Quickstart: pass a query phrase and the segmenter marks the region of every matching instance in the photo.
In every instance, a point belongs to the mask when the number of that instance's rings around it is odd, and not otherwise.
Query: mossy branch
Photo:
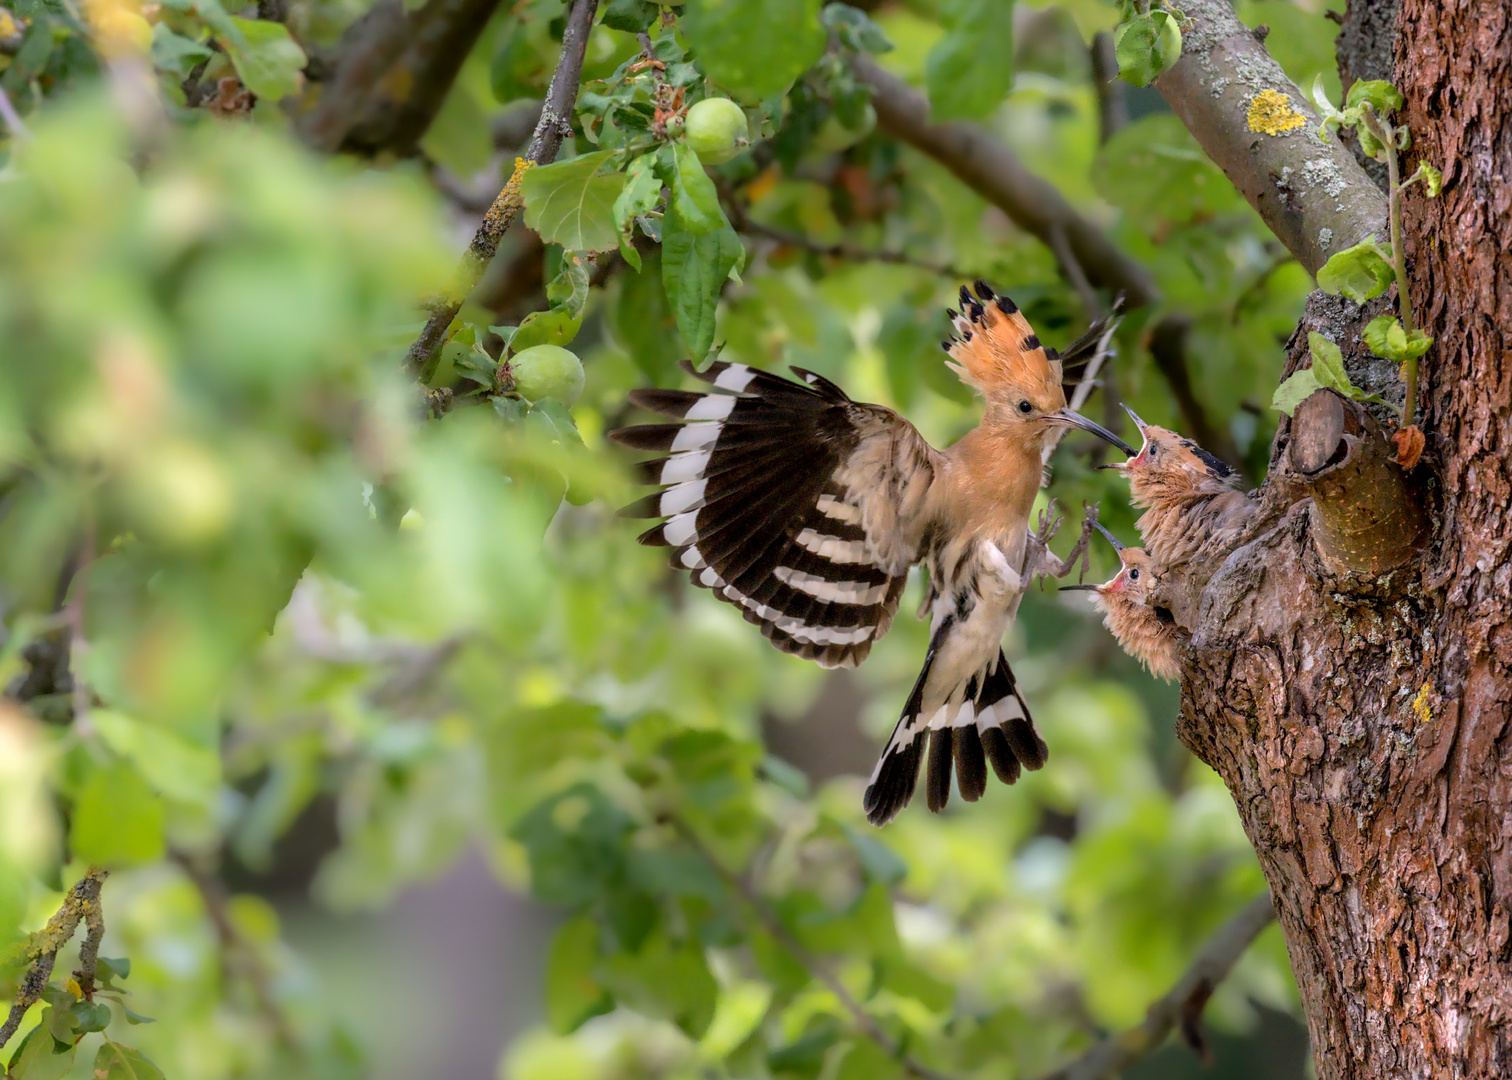
[[[81,922],[86,926],[86,935],[80,950],[80,968],[75,974],[80,988],[86,999],[92,996],[97,970],[99,948],[104,932],[103,912],[100,901],[101,886],[109,871],[92,865],[84,875],[68,892],[62,905],[43,928],[32,936],[25,949],[30,964],[24,974],[7,1018],[0,1028],[0,1047],[4,1046],[15,1033],[29,1008],[39,999],[49,983],[58,953],[72,937]]]

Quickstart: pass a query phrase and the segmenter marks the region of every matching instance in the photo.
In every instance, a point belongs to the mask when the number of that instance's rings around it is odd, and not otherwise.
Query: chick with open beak
[[[1180,675],[1179,653],[1180,635],[1171,612],[1150,602],[1160,578],[1160,566],[1144,549],[1125,546],[1099,523],[1094,521],[1094,525],[1118,552],[1122,567],[1115,576],[1103,584],[1062,586],[1060,591],[1083,590],[1091,592],[1093,604],[1103,615],[1104,623],[1126,653],[1138,660],[1154,675],[1167,681],[1176,681]]]
[[[1129,481],[1133,506],[1146,510],[1136,524],[1146,548],[1167,573],[1194,560],[1208,557],[1233,544],[1256,512],[1256,502],[1239,488],[1240,478],[1233,468],[1193,442],[1168,429],[1144,422],[1128,405],[1123,406],[1140,431],[1142,442],[1140,450],[1126,461],[1100,466],[1121,471]]]

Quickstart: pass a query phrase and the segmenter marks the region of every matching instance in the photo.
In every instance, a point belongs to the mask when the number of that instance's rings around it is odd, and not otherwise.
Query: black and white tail
[[[673,547],[672,566],[690,571],[694,583],[735,606],[778,648],[830,667],[857,665],[891,624],[911,560],[885,556],[887,545],[867,533],[866,500],[872,494],[845,480],[845,470],[872,439],[891,438],[890,425],[907,423],[888,410],[851,401],[837,386],[815,374],[795,369],[803,382],[794,382],[742,364],[716,362],[701,374],[684,362],[685,369],[714,387],[714,394],[649,388],[632,392],[631,400],[641,407],[684,422],[627,427],[610,433],[612,439],[633,448],[666,455],[640,464],[645,481],[665,489],[625,509],[625,516],[666,518],[639,538],[642,544]]]
[[[923,715],[923,693],[944,634],[951,630],[949,622],[938,630],[909,698],[865,790],[863,805],[870,823],[880,826],[890,821],[912,798],[927,745],[926,803],[931,811],[940,812],[948,801],[953,766],[961,797],[974,802],[985,792],[988,762],[1001,783],[1014,784],[1024,769],[1037,770],[1044,765],[1049,750],[1037,731],[1005,657],[1000,650],[994,663],[971,678],[959,708],[944,704],[930,716]]]

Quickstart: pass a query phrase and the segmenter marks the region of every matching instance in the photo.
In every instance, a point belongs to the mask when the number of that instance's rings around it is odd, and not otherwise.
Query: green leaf
[[[1389,261],[1385,258],[1373,239],[1368,239],[1336,253],[1318,271],[1316,277],[1319,287],[1326,292],[1336,295],[1341,293],[1357,303],[1362,303],[1383,293],[1394,280],[1394,271]]]
[[[1336,344],[1317,332],[1309,332],[1308,339],[1312,363],[1312,370],[1320,386],[1331,388],[1347,393],[1354,388],[1344,367],[1341,350]]]
[[[300,93],[303,88],[303,71],[308,59],[283,24],[271,21],[247,19],[231,16],[230,21],[240,33],[241,43],[227,37],[222,42],[242,82],[257,96],[273,103]]]
[[[645,1015],[673,1022],[693,1039],[701,1038],[714,1015],[719,989],[709,969],[703,950],[690,943],[673,944],[662,932],[648,938],[636,953],[620,952],[605,960],[598,969],[598,977],[623,1004]]]
[[[1442,192],[1443,180],[1442,172],[1437,168],[1426,163],[1421,162],[1414,176],[1409,181],[1419,179],[1423,181],[1425,194],[1430,198],[1436,197]]]
[[[69,1010],[74,1015],[79,1033],[87,1033],[104,1031],[111,1021],[112,1015],[109,1006],[101,1002],[78,1000],[71,1005]]]
[[[677,362],[683,355],[678,339],[677,326],[663,282],[661,250],[653,247],[646,253],[644,271],[639,274],[620,275],[618,296],[609,317],[614,339],[630,356],[637,368],[651,381],[659,384],[674,376]]]
[[[104,982],[114,978],[125,979],[130,976],[131,962],[128,958],[110,958],[100,955],[97,959],[97,971]]]
[[[554,308],[547,311],[530,313],[521,323],[512,340],[512,346],[516,352],[541,344],[565,346],[575,338],[582,324],[582,316],[574,317],[566,308]]]
[[[93,1069],[96,1080],[164,1080],[164,1075],[153,1062],[138,1050],[112,1042],[106,1042],[100,1048],[94,1060]]]
[[[703,69],[712,81],[750,104],[784,90],[822,57],[826,44],[826,33],[820,21],[820,0],[689,0],[680,24]]]
[[[633,827],[630,818],[591,784],[579,783],[537,805],[516,824],[509,835],[525,844],[529,858],[532,895],[547,902],[580,905],[598,898],[611,880],[617,880],[623,872],[624,858],[621,839]]]
[[[855,849],[863,870],[869,881],[886,886],[896,884],[907,875],[907,864],[886,844],[865,832],[845,824],[843,831]]]
[[[593,1017],[611,1011],[615,1005],[607,990],[592,975],[599,960],[599,926],[593,918],[585,914],[570,919],[559,928],[552,942],[546,961],[544,1003],[547,1021],[558,1034],[568,1034]]]
[[[582,318],[590,288],[587,262],[582,253],[567,253],[563,259],[562,268],[547,286],[546,293],[548,299],[554,307],[560,307],[576,318]],[[524,346],[514,345],[515,351],[520,351]]]
[[[118,865],[152,862],[161,857],[164,850],[164,807],[137,770],[125,762],[119,762],[95,771],[83,789],[75,806],[70,841],[75,857],[91,863]]]
[[[829,1049],[838,1041],[840,1033],[838,1024],[832,1016],[819,1016],[805,1033],[788,1045],[775,1049],[768,1053],[766,1064],[774,1072],[792,1074],[804,1077],[816,1077],[822,1069]]]
[[[566,444],[582,446],[581,436],[567,406],[554,398],[544,397],[531,405],[530,413],[548,419],[556,434],[557,439]]]
[[[1372,320],[1366,327],[1363,334],[1364,341],[1374,355],[1400,363],[1419,357],[1431,346],[1433,339],[1420,330],[1415,330],[1409,337],[1398,317],[1384,314]]]
[[[616,172],[605,175],[594,175],[614,154],[607,150],[585,155],[568,161],[527,170],[521,183],[527,225],[536,230],[544,242],[558,244],[573,251],[605,251],[616,247],[618,231],[615,224],[614,205],[625,183],[625,174]]]
[[[662,248],[663,281],[677,327],[695,360],[703,360],[713,343],[718,300],[730,272],[743,260],[744,250],[739,238],[728,225],[716,233],[695,234],[686,230],[669,213]]]
[[[12,1080],[60,1080],[70,1072],[74,1062],[77,1046],[73,1043],[60,1044],[54,1039],[44,1016],[19,1045],[12,1059],[8,1076]],[[51,1012],[50,1008],[43,1013]]]
[[[836,2],[824,5],[821,18],[824,26],[836,34],[842,46],[848,49],[876,54],[892,51],[895,47],[882,30],[864,11],[847,4]]]
[[[1368,102],[1378,114],[1387,114],[1401,108],[1404,102],[1403,96],[1391,82],[1383,80],[1356,80],[1351,86],[1346,96],[1345,109],[1355,109]]]
[[[655,155],[647,154],[632,160],[626,171],[626,184],[616,199],[613,210],[622,254],[638,272],[641,268],[640,259],[631,242],[635,218],[654,210],[660,202],[662,183],[655,169]]]
[[[1280,384],[1273,395],[1272,407],[1288,416],[1292,415],[1301,402],[1323,387],[1311,368],[1298,371]]]
[[[207,808],[213,803],[219,788],[221,774],[219,753],[194,745],[171,731],[145,722],[113,710],[98,709],[91,712],[91,720],[106,744],[118,754],[130,761],[153,788],[167,797]]]
[[[718,192],[696,153],[685,142],[674,145],[674,167],[671,183],[672,195],[669,213],[676,212],[680,229],[698,237],[729,226],[718,197]],[[667,230],[664,223],[664,237]]]
[[[903,1065],[893,1056],[873,1042],[865,1039],[857,1039],[847,1049],[838,1070],[834,1075],[834,1080],[896,1080],[906,1075]]]
[[[1118,28],[1115,37],[1115,57],[1119,66],[1119,77],[1136,86],[1145,86],[1176,63],[1180,56],[1182,44],[1181,30],[1175,18],[1167,11],[1154,11],[1147,14],[1138,15]]]
[[[639,33],[647,30],[660,13],[658,5],[647,0],[611,0],[604,8],[601,21],[604,26],[629,33]]]
[[[959,0],[945,10],[948,32],[934,46],[927,57],[925,70],[932,115],[937,119],[981,119],[995,112],[1012,85],[1014,52],[1013,4],[1002,0]]]

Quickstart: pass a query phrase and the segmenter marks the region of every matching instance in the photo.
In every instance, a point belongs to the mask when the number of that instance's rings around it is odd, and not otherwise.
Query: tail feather
[[[962,799],[975,802],[986,790],[988,762],[1000,782],[1013,785],[1025,769],[1036,770],[1046,763],[1047,745],[1034,729],[1031,716],[1001,650],[994,664],[972,676],[964,702],[951,716],[948,705],[931,716],[923,716],[922,691],[938,650],[938,640],[932,646],[901,715],[873,773],[862,803],[870,822],[880,827],[911,801],[928,742],[926,800],[930,811],[940,812],[948,802],[952,766]]]

